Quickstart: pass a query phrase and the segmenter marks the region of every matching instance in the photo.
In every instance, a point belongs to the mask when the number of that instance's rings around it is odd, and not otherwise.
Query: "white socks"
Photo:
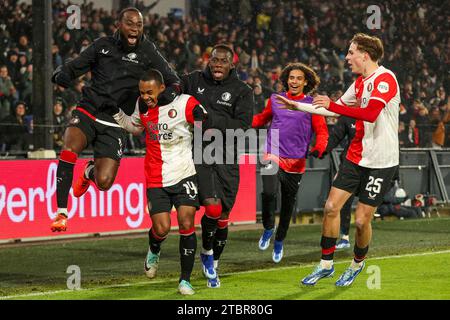
[[[353,259],[350,267],[354,270],[358,270],[361,266],[363,262],[364,261],[358,262],[360,263],[355,262],[355,260]]]
[[[323,269],[331,269],[333,265],[333,260],[325,260],[321,259],[320,264]]]
[[[212,249],[210,250],[206,250],[203,248],[202,247],[202,252],[200,253],[207,255],[213,255],[213,251]]]

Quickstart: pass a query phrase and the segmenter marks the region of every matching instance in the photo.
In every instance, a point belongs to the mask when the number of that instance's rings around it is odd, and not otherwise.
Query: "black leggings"
[[[281,183],[281,203],[280,218],[275,239],[277,241],[283,241],[285,238],[288,230],[294,207],[298,190],[303,174],[291,173],[286,172],[280,168],[276,175],[263,175],[262,178],[263,183],[262,204],[262,215],[263,225],[265,229],[273,229],[275,225],[275,213],[278,189],[278,188]]]

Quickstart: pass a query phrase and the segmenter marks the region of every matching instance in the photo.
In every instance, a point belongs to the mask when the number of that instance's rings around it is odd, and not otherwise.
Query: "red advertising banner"
[[[124,158],[121,162],[118,174],[114,183],[110,190],[103,192],[91,185],[86,194],[79,198],[74,197],[71,189],[69,197],[68,208],[69,213],[68,230],[62,233],[53,233],[50,229],[50,224],[56,215],[56,180],[57,160],[24,160],[0,161],[0,241],[14,239],[20,239],[50,237],[57,237],[63,235],[77,235],[98,233],[123,232],[135,230],[146,230],[152,225],[147,208],[143,158]],[[256,166],[253,161],[245,161],[240,163],[240,185],[236,203],[230,215],[230,222],[256,222]],[[74,178],[78,177],[87,160],[80,159],[75,166]],[[202,207],[196,214],[195,224],[199,225],[204,209]],[[173,210],[171,217],[172,226],[177,226],[176,212]],[[251,156],[245,156],[246,160]]]

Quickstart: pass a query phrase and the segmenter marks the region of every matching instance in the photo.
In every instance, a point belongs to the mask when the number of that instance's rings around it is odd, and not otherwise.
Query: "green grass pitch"
[[[285,241],[285,256],[280,264],[275,265],[271,260],[272,245],[267,251],[261,252],[257,246],[261,230],[247,230],[230,232],[228,243],[220,263],[221,288],[215,289],[206,288],[206,281],[201,274],[199,260],[197,256],[191,281],[196,291],[195,296],[183,297],[176,292],[179,269],[178,248],[178,236],[172,233],[163,245],[158,276],[155,280],[148,280],[143,273],[143,262],[148,246],[146,236],[84,240],[71,242],[0,248],[0,299],[141,299],[162,300],[251,299],[255,300],[336,299],[450,299],[450,280],[448,276],[450,257],[450,218],[401,221],[377,221],[373,223],[373,237],[365,269],[350,288],[336,288],[334,283],[352,259],[352,250],[340,251],[335,254],[335,277],[321,280],[315,287],[306,287],[299,284],[300,279],[310,272],[320,258],[320,225],[292,226]],[[77,265],[81,271],[81,290],[67,290],[67,267]]]

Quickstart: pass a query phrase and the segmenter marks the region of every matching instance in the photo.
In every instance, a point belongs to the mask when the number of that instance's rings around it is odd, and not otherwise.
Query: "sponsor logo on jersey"
[[[217,100],[216,103],[218,104],[225,105],[229,107],[233,106],[231,105],[233,104],[219,100]]]
[[[174,118],[177,116],[177,111],[174,109],[170,109],[168,112],[168,116],[173,119]]]
[[[126,57],[122,57],[122,60],[130,62],[137,64],[140,63],[135,59],[137,58],[137,54],[133,52],[131,53],[129,53]]]
[[[149,121],[147,124],[148,130],[148,135],[149,139],[154,141],[167,140],[172,140],[173,136],[173,132],[169,131],[169,127],[167,123],[154,123]]]
[[[377,87],[378,91],[381,93],[385,93],[389,91],[389,84],[386,82],[380,82]]]

